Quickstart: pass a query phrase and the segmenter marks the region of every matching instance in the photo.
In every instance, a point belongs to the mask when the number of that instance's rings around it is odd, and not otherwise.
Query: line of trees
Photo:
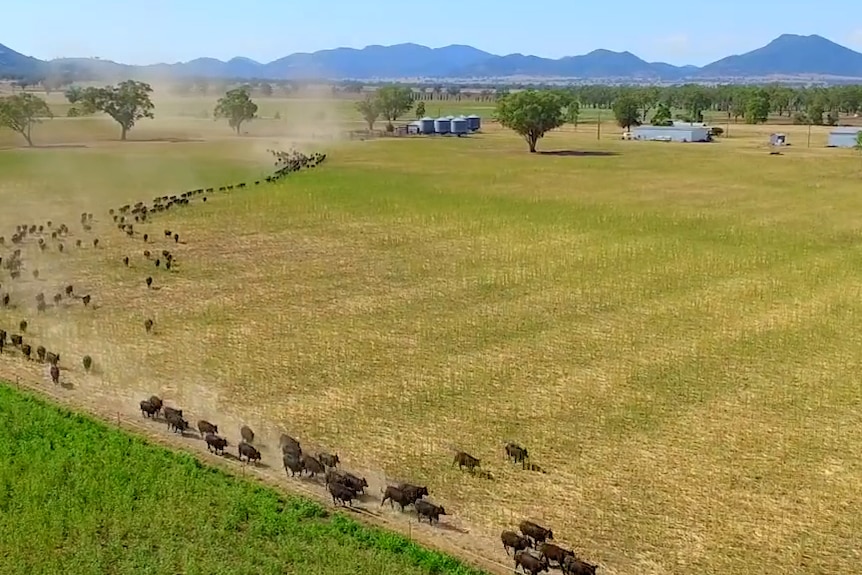
[[[151,98],[152,88],[148,83],[132,80],[126,80],[115,85],[100,87],[86,87],[72,86],[65,91],[65,97],[72,106],[67,113],[71,117],[94,114],[98,112],[106,114],[120,125],[120,140],[126,140],[129,131],[143,118],[153,119],[155,107]],[[6,127],[21,135],[29,146],[33,146],[32,127],[45,119],[54,118],[53,113],[45,100],[30,92],[21,92],[0,98],[0,127]],[[226,92],[216,103],[213,115],[215,119],[224,118],[236,133],[240,135],[241,125],[257,117],[258,105],[251,100],[247,87],[240,87]],[[392,108],[387,108],[391,117]]]

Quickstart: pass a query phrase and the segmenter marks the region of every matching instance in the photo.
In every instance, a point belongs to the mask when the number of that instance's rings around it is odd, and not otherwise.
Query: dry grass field
[[[858,332],[862,329],[862,154],[824,148],[827,129],[815,129],[806,148],[806,128],[782,127],[792,144],[779,157],[767,154],[768,127],[731,126],[731,137],[708,145],[620,142],[618,129],[607,123],[598,142],[594,125],[549,134],[538,148],[559,153],[529,155],[522,140],[492,125],[470,139],[393,138],[362,142],[337,142],[335,128],[358,122],[344,103],[286,104],[280,121],[254,121],[247,137],[231,137],[227,126],[181,115],[199,104],[175,100],[172,114],[139,125],[122,145],[109,119],[58,119],[40,126],[41,149],[17,149],[13,135],[0,133],[0,234],[9,237],[18,223],[66,222],[72,230],[68,249],[39,251],[30,240],[23,247],[26,269],[18,281],[0,273],[0,291],[11,293],[13,309],[0,309],[0,326],[10,331],[26,318],[29,338],[60,352],[76,397],[137,418],[137,400],[156,392],[191,415],[216,421],[234,439],[242,422],[257,430],[272,475],[281,474],[276,439],[281,430],[340,454],[348,467],[367,474],[375,490],[386,478],[425,482],[452,517],[439,538],[462,538],[477,553],[509,565],[496,536],[526,516],[553,527],[556,536],[609,574],[852,574],[862,557],[862,479]],[[110,207],[197,187],[252,180],[272,168],[266,148],[292,144],[330,154],[323,167],[289,176],[283,183],[219,194],[136,226],[150,241],[120,233],[107,216]],[[52,295],[67,284],[93,296],[93,308],[74,302],[36,313],[34,294]],[[525,445],[546,474],[525,471],[506,462],[502,446],[509,440]],[[41,377],[43,369],[8,351],[0,360],[0,376]],[[454,448],[478,456],[493,479],[471,475],[451,466]],[[173,250],[178,265],[166,272],[141,255],[145,251]],[[307,110],[326,110],[330,128],[315,130]],[[96,214],[93,232],[83,233],[77,220],[84,210]],[[96,373],[84,374],[79,358],[92,355]],[[164,239],[165,228],[180,234],[179,245]],[[146,318],[155,320],[155,334],[143,332]]]

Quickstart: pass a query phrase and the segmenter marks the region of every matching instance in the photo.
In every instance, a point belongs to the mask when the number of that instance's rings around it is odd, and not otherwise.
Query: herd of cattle
[[[519,525],[519,533],[504,530],[500,539],[508,555],[513,550],[515,567],[534,575],[558,566],[566,575],[594,575],[597,567],[577,557],[574,552],[554,544],[552,531],[525,519]],[[313,454],[303,450],[298,440],[283,433],[279,440],[285,472],[292,477],[305,474],[313,478],[321,477],[335,504],[350,505],[366,496],[367,482],[365,478],[339,468],[340,460],[337,454],[322,452]],[[151,206],[141,202],[108,211],[118,229],[131,239],[138,235],[148,244],[150,235],[136,231],[135,225],[151,221],[153,215],[177,207],[190,205],[193,198],[202,195],[202,201],[207,202],[207,194],[246,188],[248,184],[241,183],[218,187],[200,188],[179,194],[155,197]],[[49,221],[44,224],[20,224],[10,239],[14,249],[11,254],[0,258],[0,266],[8,271],[11,281],[18,280],[25,268],[20,245],[33,238],[42,252],[52,249],[62,253],[71,234],[68,226]],[[393,508],[397,504],[402,512],[409,506],[413,507],[419,521],[438,522],[441,515],[447,515],[445,508],[426,499],[430,494],[427,486],[405,483],[386,486],[382,493],[381,507],[388,501]],[[0,354],[8,342],[27,359],[32,361],[34,352],[38,361],[49,364],[52,382],[60,384],[60,354],[26,341],[28,322],[23,319],[18,326],[18,333],[9,334],[0,328]],[[290,173],[317,166],[326,159],[326,154],[316,153],[308,156],[293,150],[286,152],[269,151],[275,156],[276,170],[273,175],[254,181],[253,185],[277,181]],[[165,405],[161,398],[155,395],[140,402],[142,415],[151,418],[162,417],[169,429],[184,435],[191,428],[182,410]],[[218,425],[201,419],[197,424],[198,435],[206,442],[208,450],[223,455],[229,444],[227,439],[219,434]],[[256,464],[263,458],[254,444],[254,432],[246,425],[240,429],[241,440],[237,445],[238,460]],[[512,442],[505,446],[506,456],[526,469],[544,473],[544,469],[529,461],[528,450]],[[67,285],[51,298],[56,306],[79,299],[85,307],[93,301],[89,294],[79,295],[72,285]],[[169,270],[177,263],[174,254],[165,249],[158,255],[145,250],[143,255],[157,267]],[[480,459],[460,450],[454,455],[453,464],[482,475]],[[84,232],[92,231],[94,217],[92,213],[82,213],[80,222]],[[36,311],[41,314],[49,309],[43,292],[35,296]],[[0,299],[0,307],[13,307],[18,305],[7,290]],[[179,244],[179,234],[164,230],[165,238]],[[85,371],[90,371],[94,359],[85,355],[82,360]],[[148,317],[144,322],[145,331],[150,332],[155,324]],[[153,277],[149,276],[144,280],[148,288],[153,287]],[[99,248],[99,238],[91,238],[93,248]],[[31,269],[33,279],[39,279],[39,270]],[[0,236],[0,248],[7,246],[5,237]],[[77,238],[74,246],[82,248],[84,241]],[[127,255],[123,260],[124,265],[130,266]]]

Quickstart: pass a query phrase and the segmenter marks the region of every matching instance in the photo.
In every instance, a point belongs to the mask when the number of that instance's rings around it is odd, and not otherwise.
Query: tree
[[[862,131],[858,131],[856,135],[854,148],[859,151],[862,152]]]
[[[0,126],[5,126],[19,133],[26,139],[28,146],[33,146],[31,134],[32,124],[41,122],[41,118],[53,118],[52,112],[44,100],[30,93],[22,93],[0,98]]]
[[[668,105],[664,103],[659,104],[651,121],[651,124],[655,126],[673,126],[672,113]]]
[[[250,99],[248,87],[241,87],[227,91],[223,97],[218,100],[214,112],[214,119],[222,118],[226,118],[230,127],[239,135],[242,124],[255,118],[259,107]]]
[[[618,125],[628,131],[630,131],[631,127],[640,125],[640,102],[634,97],[630,95],[626,95],[617,99],[613,104],[613,111]]]
[[[260,88],[261,94],[265,97],[271,97],[273,94],[273,88],[271,84],[264,82],[260,84]]]
[[[397,86],[385,86],[376,91],[375,98],[379,112],[388,122],[387,129],[391,131],[393,127],[392,122],[412,108],[412,93],[410,89]]]
[[[376,97],[372,95],[367,95],[364,99],[356,103],[356,108],[368,125],[368,130],[372,132],[374,124],[380,116],[380,110],[378,101]]]
[[[514,93],[511,93],[499,99],[496,105],[495,118],[500,124],[522,136],[528,144],[530,153],[535,153],[538,140],[544,136],[547,132],[563,125],[566,121],[564,109],[568,102],[558,93],[553,91],[538,91],[530,89]]]
[[[149,84],[132,80],[126,80],[115,86],[108,86],[101,88],[90,87],[85,89],[71,88],[66,92],[66,96],[70,103],[75,104],[80,103],[84,113],[92,113],[99,111],[106,113],[121,125],[121,140],[126,140],[127,132],[132,129],[138,120],[145,118],[154,118],[154,106],[149,96],[153,91]]]
[[[770,109],[770,102],[764,94],[758,93],[748,99],[746,103],[744,116],[746,124],[753,124],[764,123],[767,121]]]
[[[415,110],[416,118],[418,119],[424,117],[426,114],[425,102],[421,100],[417,102]]]
[[[569,96],[564,111],[564,115],[566,123],[572,124],[576,130],[577,128],[580,112],[580,102],[573,96]]]

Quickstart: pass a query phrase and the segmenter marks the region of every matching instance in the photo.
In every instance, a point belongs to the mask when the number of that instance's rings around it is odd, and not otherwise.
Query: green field
[[[0,279],[18,307],[0,310],[0,327],[10,331],[27,318],[29,339],[62,352],[69,399],[107,417],[140,418],[136,401],[156,392],[191,415],[216,421],[234,441],[243,422],[261,436],[266,478],[290,487],[277,456],[277,434],[286,430],[308,445],[338,451],[347,467],[366,474],[373,490],[395,479],[428,483],[434,499],[446,505],[448,530],[424,527],[421,534],[510,566],[496,537],[526,516],[552,526],[558,539],[610,574],[773,573],[854,573],[862,528],[858,367],[862,356],[854,334],[862,327],[860,251],[862,158],[856,151],[823,149],[828,128],[813,128],[810,149],[805,128],[782,126],[793,146],[772,157],[765,146],[772,126],[730,126],[731,137],[703,145],[620,141],[618,128],[564,128],[539,141],[539,150],[559,153],[527,155],[525,142],[493,125],[471,138],[391,138],[360,142],[310,138],[305,109],[283,114],[284,133],[266,121],[253,122],[246,137],[231,137],[225,125],[180,116],[199,107],[195,100],[171,102],[176,117],[140,123],[122,145],[108,120],[56,120],[40,126],[47,141],[82,143],[82,147],[0,151],[0,228],[9,236],[17,223],[65,220],[86,247],[41,253],[31,241],[23,247],[26,265],[40,268],[40,278]],[[286,182],[227,194],[164,214],[137,228],[152,237],[149,247],[116,231],[107,208],[193,187],[253,179],[271,168],[265,149],[294,143],[330,154],[323,167],[289,176]],[[37,315],[33,296],[41,290],[49,296],[68,282],[94,297],[98,309],[66,304]],[[511,440],[524,444],[548,474],[528,473],[506,463],[502,445]],[[0,358],[0,374],[44,382],[44,369],[11,352]],[[481,459],[492,480],[453,469],[452,449],[464,449]],[[142,250],[173,249],[179,263],[173,272],[157,271]],[[84,234],[76,223],[82,210],[96,213],[95,230]],[[93,355],[98,371],[86,375],[79,365],[83,354]],[[185,244],[164,241],[163,229],[180,232]],[[405,516],[379,511],[406,531]],[[156,334],[144,336],[144,319],[155,319]],[[145,276],[152,274],[160,290],[146,290]],[[99,250],[87,247],[95,235],[103,241]],[[357,120],[338,116],[338,129]]]
[[[448,557],[420,548],[401,537],[364,527],[342,514],[332,514],[317,503],[277,493],[201,465],[196,459],[154,447],[94,421],[47,404],[0,384],[0,416],[3,422],[0,451],[4,465],[0,467],[0,571],[6,575],[73,573],[83,575],[162,573],[182,573],[187,575],[319,573],[336,574],[374,573],[400,575],[479,573]]]

